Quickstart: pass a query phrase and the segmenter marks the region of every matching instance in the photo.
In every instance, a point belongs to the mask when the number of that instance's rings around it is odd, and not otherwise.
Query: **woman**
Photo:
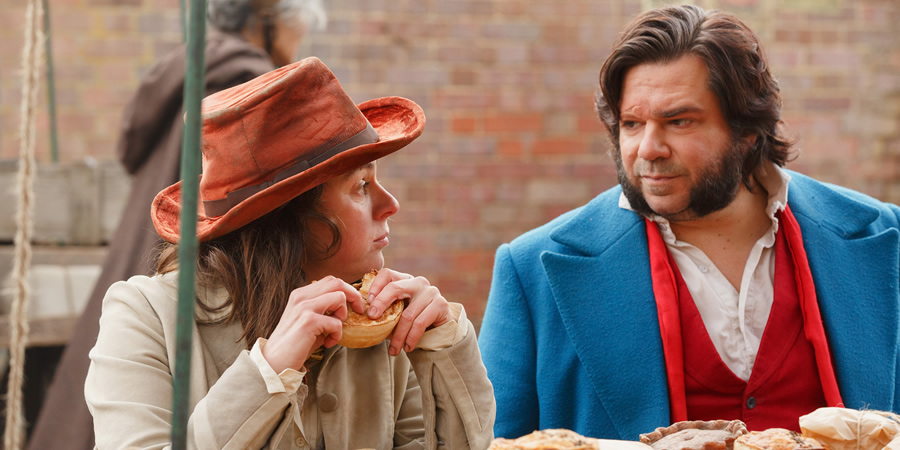
[[[354,105],[328,69],[317,58],[308,58],[206,98],[203,104],[203,173],[200,183],[198,289],[192,361],[189,444],[199,448],[437,448],[486,448],[491,440],[495,406],[493,392],[480,357],[473,328],[461,305],[449,303],[427,280],[383,267],[382,250],[389,244],[387,220],[399,210],[397,201],[378,181],[376,160],[405,146],[422,133],[425,117],[419,105],[393,96]],[[156,277],[135,277],[112,286],[104,299],[100,328],[85,388],[99,448],[163,446],[169,438],[177,288],[174,243],[163,250]],[[349,307],[374,319],[398,299],[408,304],[390,339],[367,349],[349,349],[337,345]],[[180,182],[158,193],[150,213],[159,236],[172,244],[179,240]],[[348,284],[374,268],[381,269],[366,300]]]
[[[94,447],[91,418],[83,396],[84,381],[88,368],[88,353],[97,336],[102,298],[111,284],[137,274],[153,273],[151,254],[160,237],[151,229],[148,204],[160,190],[178,180],[183,123],[182,109],[185,69],[185,46],[180,46],[151,67],[124,111],[117,154],[124,168],[131,176],[131,189],[119,224],[110,242],[101,273],[61,358],[29,443],[29,449],[39,450],[55,448],[86,450]],[[327,18],[319,0],[207,0],[210,30],[205,49],[206,75],[205,79],[206,93],[210,94],[245,82],[295,60],[303,37],[308,29],[323,27]]]

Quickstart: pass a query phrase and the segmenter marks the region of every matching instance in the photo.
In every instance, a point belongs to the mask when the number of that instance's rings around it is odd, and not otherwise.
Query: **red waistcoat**
[[[708,334],[691,296],[655,225],[648,223],[648,238],[651,244],[651,261],[667,366],[671,398],[673,422],[679,420],[741,419],[752,430],[780,427],[799,431],[798,417],[823,406],[837,406],[840,401],[814,291],[796,223],[789,211],[782,215],[782,224],[776,236],[775,251],[774,301],[749,381],[745,382],[736,376],[720,358]],[[802,254],[796,254],[797,240]],[[814,316],[812,327],[807,323]]]

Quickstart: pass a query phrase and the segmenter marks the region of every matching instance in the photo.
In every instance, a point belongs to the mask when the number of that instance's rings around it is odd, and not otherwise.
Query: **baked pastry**
[[[400,318],[404,307],[404,301],[396,301],[384,311],[383,315],[377,319],[370,319],[366,314],[358,314],[348,306],[348,313],[342,327],[342,337],[338,344],[349,348],[364,348],[376,345],[383,341],[390,335]],[[368,310],[368,302],[366,301],[370,287],[379,271],[373,270],[365,274],[358,286],[353,284],[359,290]]]
[[[803,436],[796,432],[779,428],[773,428],[762,431],[757,431],[751,432],[740,437],[735,441],[734,450],[784,450],[809,449],[824,450],[823,445],[813,438]]]
[[[667,427],[660,427],[652,432],[640,435],[640,442],[659,450],[731,450],[737,438],[747,433],[746,425],[740,420],[717,420],[713,421],[685,421],[677,422]]]
[[[586,437],[567,429],[546,429],[533,432],[529,434],[516,439],[497,438],[493,440],[487,450],[595,450],[600,448],[599,444],[597,439]]]

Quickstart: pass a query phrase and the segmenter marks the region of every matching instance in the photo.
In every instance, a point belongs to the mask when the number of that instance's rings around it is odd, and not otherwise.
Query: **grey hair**
[[[253,10],[252,0],[208,0],[207,7],[207,21],[218,30],[229,33],[238,33],[254,20],[257,12]],[[321,0],[279,0],[274,7],[275,13],[278,17],[285,19],[297,17],[311,29],[323,30],[327,23],[327,17]]]

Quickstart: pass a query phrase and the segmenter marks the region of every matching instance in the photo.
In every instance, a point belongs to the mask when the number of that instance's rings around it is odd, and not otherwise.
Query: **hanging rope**
[[[17,231],[15,237],[14,269],[12,275],[16,294],[12,301],[10,317],[10,370],[7,390],[6,419],[4,438],[4,449],[17,450],[22,448],[25,440],[25,423],[22,405],[23,401],[24,361],[28,335],[27,306],[30,293],[28,282],[28,271],[31,260],[31,248],[32,214],[34,198],[33,185],[35,166],[34,148],[36,131],[35,126],[41,64],[41,50],[44,37],[41,26],[42,8],[40,0],[29,0],[26,11],[25,34],[22,63],[23,71],[22,95],[20,114],[20,154],[18,171],[19,201],[17,212]]]

